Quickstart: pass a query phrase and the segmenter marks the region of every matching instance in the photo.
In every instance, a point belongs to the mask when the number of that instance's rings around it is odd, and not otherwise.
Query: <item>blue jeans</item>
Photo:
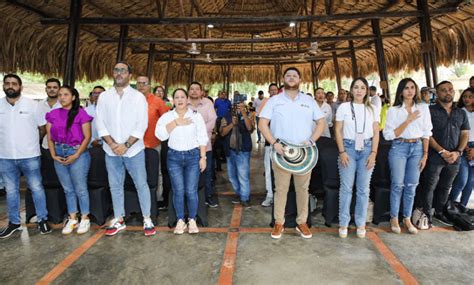
[[[227,158],[227,166],[228,176],[233,188],[235,192],[240,198],[241,201],[249,201],[250,191],[250,157],[251,153],[242,151],[238,152],[234,150],[230,150],[230,154]]]
[[[465,206],[468,204],[472,191],[474,184],[474,166],[470,166],[468,161],[465,155],[461,157],[461,161],[459,171],[453,183],[450,195],[450,200],[455,201],[461,195],[460,203]],[[474,147],[474,142],[469,142],[468,146],[471,148]]]
[[[390,167],[391,175],[390,209],[390,214],[392,218],[398,218],[399,214],[400,204],[403,196],[403,208],[402,213],[404,218],[411,218],[413,206],[417,186],[419,182],[420,175],[419,164],[423,155],[423,145],[421,140],[415,143],[411,143],[394,140],[391,147],[388,158]]]
[[[54,165],[56,173],[65,193],[67,206],[69,214],[75,214],[78,212],[77,208],[77,204],[79,200],[80,211],[82,215],[87,215],[90,213],[89,206],[89,197],[87,181],[91,158],[89,153],[86,149],[75,162],[69,165],[63,165],[56,161],[54,161]],[[56,144],[55,148],[57,157],[58,156],[65,158],[76,153],[78,147],[72,147],[65,144]]]
[[[346,168],[342,166],[340,160],[338,161],[340,176],[339,211],[339,223],[341,227],[348,227],[351,218],[350,213],[354,180],[356,184],[356,195],[355,218],[355,222],[357,227],[365,226],[370,188],[370,181],[373,170],[373,168],[369,169],[366,168],[366,163],[371,152],[372,144],[372,140],[365,140],[364,145],[364,149],[361,151],[355,151],[355,141],[344,139],[343,143],[347,154],[349,157],[349,164]]]
[[[2,175],[0,172],[0,189],[5,188],[5,183]]]
[[[256,119],[257,133],[257,138],[259,143],[261,140],[261,133],[259,128],[258,127],[259,122],[259,118],[257,115]]]
[[[117,218],[125,216],[124,201],[124,192],[125,170],[126,169],[130,175],[136,188],[143,217],[150,217],[151,203],[150,191],[147,182],[147,174],[145,164],[145,153],[143,149],[139,153],[132,157],[112,156],[106,155],[106,165],[109,183],[112,196],[114,215]]]
[[[173,203],[176,213],[177,219],[184,219],[185,213],[184,199],[186,195],[188,212],[188,216],[191,220],[196,218],[198,207],[198,188],[200,172],[199,166],[200,152],[198,148],[187,151],[177,151],[170,148],[168,152],[167,163],[167,167],[170,175],[173,192]]]
[[[211,151],[207,151],[206,154],[206,159],[207,163],[205,171],[205,193],[207,198],[213,196],[214,192],[213,181],[214,167],[213,152]]]
[[[5,186],[7,195],[7,201],[9,222],[15,224],[21,224],[20,211],[20,195],[19,191],[20,187],[20,174],[22,173],[26,178],[27,184],[32,193],[32,195],[38,220],[47,220],[48,213],[46,206],[46,200],[44,188],[42,184],[41,167],[41,160],[39,156],[34,158],[22,159],[0,159],[0,172],[5,182]]]

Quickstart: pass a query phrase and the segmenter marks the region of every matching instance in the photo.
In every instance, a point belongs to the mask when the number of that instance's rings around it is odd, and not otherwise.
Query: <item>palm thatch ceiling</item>
[[[95,80],[109,74],[117,57],[121,26],[129,26],[126,40],[125,59],[131,63],[137,73],[146,73],[150,44],[153,43],[154,57],[152,72],[155,81],[163,82],[169,69],[169,83],[184,83],[188,81],[190,70],[194,70],[194,79],[206,83],[220,82],[224,80],[223,65],[231,65],[231,81],[252,81],[258,83],[275,81],[275,64],[297,66],[303,70],[303,79],[308,82],[312,81],[310,61],[324,62],[319,73],[319,79],[334,77],[333,54],[337,56],[342,76],[352,76],[349,40],[353,40],[358,69],[362,75],[378,71],[371,20],[379,18],[388,72],[395,72],[402,69],[416,70],[422,67],[419,20],[416,0],[394,1],[266,0],[83,0],[77,53],[77,78]],[[67,43],[70,0],[2,0],[0,4],[0,71],[28,71],[51,75],[62,75],[64,67]],[[433,33],[433,46],[438,64],[449,64],[455,61],[473,61],[474,57],[474,5],[469,1],[428,1]],[[195,56],[187,52],[195,42],[200,54]],[[311,42],[317,42],[317,50],[311,51]]]

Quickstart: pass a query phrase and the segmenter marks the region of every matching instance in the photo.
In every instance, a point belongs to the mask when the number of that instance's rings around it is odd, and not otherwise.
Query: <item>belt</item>
[[[407,143],[415,143],[421,140],[421,138],[409,139],[399,138],[395,140],[397,141]]]

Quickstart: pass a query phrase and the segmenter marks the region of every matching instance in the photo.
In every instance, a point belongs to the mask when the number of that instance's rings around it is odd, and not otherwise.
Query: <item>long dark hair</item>
[[[466,107],[465,102],[464,104],[463,98],[466,93],[470,92],[474,94],[474,88],[470,87],[470,88],[465,89],[462,93],[457,103],[457,107],[461,108]]]
[[[416,93],[414,98],[413,99],[415,104],[416,104],[420,103],[421,99],[419,90],[418,86],[415,81],[411,78],[403,78],[399,83],[397,88],[394,102],[393,106],[402,106],[403,102],[403,91],[405,88],[408,82],[412,82],[415,86]]]
[[[68,113],[67,125],[67,129],[68,131],[71,127],[73,123],[75,118],[79,112],[80,108],[80,102],[79,93],[76,89],[71,87],[67,85],[63,85],[60,89],[67,89],[72,95],[74,97],[71,108]]]
[[[350,93],[352,93],[352,90],[354,86],[357,81],[361,81],[366,87],[366,94],[363,101],[364,105],[370,109],[372,111],[373,111],[372,104],[371,106],[370,98],[369,85],[367,80],[363,77],[358,77],[354,79],[353,80],[350,86]],[[352,101],[354,100],[354,96],[352,94]],[[349,97],[349,94],[348,95]]]

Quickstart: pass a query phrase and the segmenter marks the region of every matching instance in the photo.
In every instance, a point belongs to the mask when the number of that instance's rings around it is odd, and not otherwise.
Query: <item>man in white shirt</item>
[[[326,121],[326,126],[321,136],[324,137],[331,138],[331,136],[329,128],[333,126],[333,118],[332,109],[330,105],[329,104],[325,102],[326,96],[326,95],[323,88],[320,87],[316,89],[315,94],[315,99],[318,105],[321,110],[325,115]]]
[[[61,84],[61,83],[58,79],[54,78],[50,78],[45,81],[46,88],[45,86],[45,91],[47,95],[47,98],[41,101],[40,104],[42,111],[45,115],[52,110],[59,108],[61,108],[61,106],[58,100],[58,95]],[[48,144],[47,137],[45,136],[42,141],[42,145],[41,145],[43,149],[47,149],[49,148]]]
[[[377,88],[374,86],[370,86],[369,91],[370,89],[371,104],[375,106],[375,107],[379,109],[380,112],[382,105],[382,101],[380,97],[377,93]]]
[[[130,82],[132,71],[131,66],[125,62],[119,62],[113,67],[114,86],[101,94],[98,100],[96,112],[96,121],[98,133],[104,142],[103,147],[106,154],[106,164],[114,211],[114,216],[105,234],[111,236],[126,228],[124,220],[125,213],[124,204],[124,191],[125,169],[129,173],[136,187],[142,214],[144,218],[144,232],[146,236],[155,235],[156,231],[150,217],[151,205],[151,197],[146,174],[144,144],[143,138],[148,125],[147,103],[145,98],[141,93],[130,86]]]
[[[258,98],[257,98],[253,101],[253,105],[256,111],[256,123],[258,127],[259,119],[259,115],[262,103],[262,102],[264,99],[264,93],[261,89],[258,93]],[[260,143],[261,141],[261,135],[260,131],[257,126],[257,139],[258,137],[257,143]]]
[[[52,231],[47,222],[48,212],[46,206],[46,199],[44,189],[42,184],[40,151],[39,138],[45,134],[45,127],[46,123],[45,116],[38,103],[28,98],[21,96],[22,88],[22,82],[20,77],[14,74],[6,74],[3,80],[3,89],[6,95],[5,98],[0,99],[0,173],[5,181],[7,196],[8,217],[9,221],[8,226],[0,231],[0,238],[6,238],[10,236],[15,232],[21,230],[20,205],[20,176],[21,172],[26,178],[26,181],[31,192],[35,206],[39,229],[43,235]]]
[[[95,118],[96,116],[96,108],[98,99],[100,94],[105,91],[105,88],[99,85],[100,86],[95,86],[91,92],[90,93],[89,98],[90,104],[85,109],[85,110],[91,117]],[[94,147],[102,145],[102,141],[98,134],[96,120],[94,119],[91,123],[92,132],[91,141],[89,145],[89,147]]]
[[[284,147],[280,139],[295,144],[303,144],[314,145],[324,130],[325,124],[324,114],[321,112],[313,98],[308,96],[299,90],[301,79],[300,71],[294,67],[288,67],[283,74],[285,86],[284,93],[269,99],[261,113],[260,124],[261,131],[265,138],[273,147],[274,151],[281,155],[284,153]],[[309,196],[308,191],[311,176],[311,172],[303,175],[295,175],[288,171],[273,164],[275,183],[274,213],[275,223],[271,236],[273,239],[280,239],[284,230],[285,216],[285,210],[288,190],[291,178],[293,175],[297,204],[297,230],[303,238],[311,238],[312,234],[307,225],[308,207]],[[268,126],[271,120],[271,127]]]

